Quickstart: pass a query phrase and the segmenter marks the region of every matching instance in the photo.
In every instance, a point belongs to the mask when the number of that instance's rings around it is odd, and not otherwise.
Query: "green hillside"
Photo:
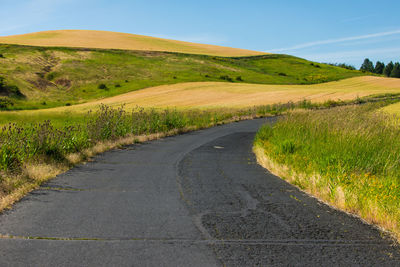
[[[352,71],[328,65],[315,63],[288,55],[266,55],[246,57],[223,57],[166,52],[88,49],[38,47],[0,44],[0,77],[4,77],[4,81],[0,85],[0,108],[5,109],[34,109],[76,104],[158,85],[186,82],[219,81],[239,83],[276,84],[311,84],[331,81],[363,75],[360,71]]]

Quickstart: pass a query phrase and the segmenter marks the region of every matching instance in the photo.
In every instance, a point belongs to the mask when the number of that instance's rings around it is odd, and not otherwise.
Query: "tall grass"
[[[256,137],[255,146],[263,149],[270,166],[275,166],[275,171],[284,176],[291,182],[303,189],[340,208],[357,214],[370,222],[378,224],[400,236],[400,127],[399,119],[377,111],[384,103],[370,103],[365,105],[341,107],[323,110],[313,111],[294,112],[282,118],[273,126],[262,126]]]

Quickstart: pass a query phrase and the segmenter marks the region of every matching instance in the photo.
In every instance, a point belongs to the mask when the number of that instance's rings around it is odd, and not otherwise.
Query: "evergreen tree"
[[[396,78],[400,78],[400,63],[398,62],[397,61],[394,65],[393,69],[391,73],[390,77]]]
[[[379,61],[377,61],[375,66],[374,73],[381,74],[383,74],[383,71],[385,67],[385,64]]]
[[[373,72],[374,72],[374,67],[372,62],[367,58],[366,58],[361,66],[360,70],[362,71]]]
[[[388,63],[384,69],[383,73],[385,76],[390,77],[392,71],[394,67],[394,65],[392,61],[389,63]]]

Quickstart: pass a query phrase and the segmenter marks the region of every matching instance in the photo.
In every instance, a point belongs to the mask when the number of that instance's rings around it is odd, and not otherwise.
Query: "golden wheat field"
[[[348,100],[369,95],[385,93],[400,93],[400,79],[396,79],[367,76],[326,83],[311,85],[265,85],[238,83],[208,82],[201,82],[185,83],[153,87],[116,96],[102,99],[77,105],[53,108],[34,111],[20,111],[6,112],[21,114],[28,113],[33,116],[41,114],[50,113],[78,112],[80,113],[95,109],[102,103],[112,106],[117,106],[124,105],[129,109],[138,106],[149,108],[159,108],[172,107],[180,109],[194,108],[207,109],[222,108],[220,107],[235,108],[250,107],[256,105],[293,102],[300,101],[306,99],[315,102],[321,102],[329,100]]]
[[[186,42],[132,34],[104,31],[82,30],[58,30],[56,31],[47,31],[18,35],[0,37],[0,43],[37,46],[56,47],[68,47],[91,48],[114,49],[134,50],[155,51],[163,51],[196,54],[201,54],[219,56],[249,56],[265,54],[266,53],[242,49],[211,45]]]
[[[294,102],[306,99],[316,102],[321,102],[329,100],[347,100],[369,95],[374,94],[400,92],[400,80],[369,76],[364,76],[326,83],[311,85],[266,85],[239,83],[209,82],[197,82],[158,86],[86,103],[70,107],[62,107],[56,109],[63,110],[67,109],[82,110],[88,110],[102,103],[113,106],[124,104],[128,107],[138,106],[163,108],[167,107],[190,108],[215,108],[222,107],[237,108],[268,104]]]

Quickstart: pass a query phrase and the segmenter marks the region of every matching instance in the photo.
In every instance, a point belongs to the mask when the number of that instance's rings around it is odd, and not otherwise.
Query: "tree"
[[[400,78],[400,63],[398,62],[397,61],[394,65],[393,69],[391,73],[390,77],[396,78]]]
[[[379,61],[377,61],[374,69],[374,73],[380,74],[384,74],[383,73],[385,67],[385,64]]]
[[[387,67],[385,67],[383,72],[385,76],[390,77],[392,71],[394,67],[394,65],[392,61],[385,66]]]
[[[361,66],[360,70],[362,71],[373,72],[374,72],[374,67],[372,62],[367,58],[366,58]]]

